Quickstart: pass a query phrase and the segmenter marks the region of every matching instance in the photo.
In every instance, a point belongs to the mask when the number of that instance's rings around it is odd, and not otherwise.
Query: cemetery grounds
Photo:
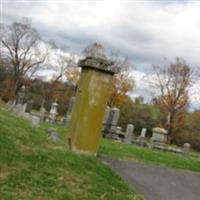
[[[101,162],[98,158],[102,156],[107,156],[119,159],[132,160],[136,162],[148,163],[180,169],[184,169],[197,172],[200,172],[200,165],[199,154],[193,152],[191,156],[185,157],[178,154],[146,149],[138,146],[125,144],[105,139],[102,140],[97,158],[81,155],[76,155],[67,150],[67,147],[64,141],[67,133],[66,128],[62,126],[54,125],[60,135],[63,142],[59,143],[53,143],[43,131],[48,127],[53,126],[43,122],[38,128],[34,127],[28,122],[22,119],[18,118],[13,114],[7,111],[5,107],[1,105],[0,110],[0,144],[1,148],[0,159],[0,191],[2,200],[23,199],[46,200],[44,199],[52,200],[56,199],[75,200],[97,199],[120,200],[138,200],[143,198],[134,191],[113,171],[106,165]]]

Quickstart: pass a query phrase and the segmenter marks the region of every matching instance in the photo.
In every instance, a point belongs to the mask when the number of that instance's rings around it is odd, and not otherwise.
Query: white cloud
[[[3,7],[5,10],[4,17],[9,16],[15,17],[28,16],[32,18],[34,23],[47,35],[49,35],[48,31],[54,33],[54,37],[58,38],[60,32],[63,37],[68,38],[75,41],[70,43],[78,43],[77,46],[81,47],[95,40],[101,40],[108,47],[119,49],[125,54],[129,54],[135,62],[140,63],[146,62],[149,63],[160,61],[165,56],[171,58],[178,56],[183,57],[190,62],[195,64],[199,63],[200,41],[200,11],[199,13],[200,3],[196,2],[184,4],[177,3],[169,4],[164,4],[144,1],[140,2],[136,1],[118,1],[104,0],[100,1],[35,1],[35,3],[27,1],[15,1],[14,3],[7,0]],[[75,50],[80,51],[80,49]]]
[[[138,77],[142,74],[146,72],[151,65],[161,63],[162,59],[166,56],[170,61],[177,56],[182,57],[192,66],[200,66],[200,1],[159,1],[109,0],[101,0],[91,1],[87,0],[61,1],[62,0],[54,1],[16,1],[4,0],[3,7],[3,18],[6,23],[9,20],[16,20],[23,16],[31,17],[35,26],[46,38],[55,40],[58,42],[69,46],[72,52],[79,54],[85,46],[92,42],[97,41],[104,43],[107,48],[120,50],[122,54],[129,56],[137,67],[137,71]]]

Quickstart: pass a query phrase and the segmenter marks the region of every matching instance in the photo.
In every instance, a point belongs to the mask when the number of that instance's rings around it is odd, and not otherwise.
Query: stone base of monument
[[[150,140],[150,147],[153,148],[161,150],[165,150],[166,149],[167,137],[167,130],[163,129],[165,128],[156,127],[152,129],[153,133],[153,134]]]
[[[145,137],[139,137],[135,140],[134,141],[135,144],[140,146],[147,147],[148,145],[148,143]]]
[[[56,129],[51,127],[49,128],[48,128],[44,131],[46,132],[48,137],[54,142],[57,143],[61,141],[59,134],[56,130]]]
[[[182,154],[183,153],[182,149],[175,147],[168,146],[166,145],[164,146],[156,145],[154,143],[153,148],[155,149],[162,150],[163,151],[177,153],[181,153]]]
[[[104,128],[102,131],[104,139],[105,138],[111,139],[121,142],[124,140],[125,134],[126,133],[122,132],[122,128],[118,126],[116,126],[118,127],[114,126],[110,128],[109,131],[110,132],[105,132]]]

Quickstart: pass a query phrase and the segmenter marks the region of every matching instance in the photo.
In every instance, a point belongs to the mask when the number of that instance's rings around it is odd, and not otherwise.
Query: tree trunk
[[[168,115],[167,124],[168,138],[168,142],[170,145],[173,141],[174,139],[174,131],[173,127],[174,119],[174,113],[173,112],[169,112]]]

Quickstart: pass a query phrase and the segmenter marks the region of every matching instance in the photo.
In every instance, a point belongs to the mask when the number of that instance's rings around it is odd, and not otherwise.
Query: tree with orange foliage
[[[159,93],[156,103],[165,114],[166,118],[164,126],[167,128],[169,137],[169,142],[172,142],[174,140],[174,136],[177,130],[184,126],[184,113],[187,107],[188,103],[188,92],[191,82],[192,71],[190,67],[183,59],[177,58],[175,62],[165,66],[155,66],[154,69],[155,75],[150,82],[150,86],[153,86]]]
[[[124,72],[119,73],[115,75],[114,74],[113,83],[113,87],[111,93],[111,97],[108,103],[108,105],[112,107],[115,106],[119,106],[127,102],[128,97],[127,94],[129,92],[133,89],[134,85],[134,81],[132,77],[126,71]]]

